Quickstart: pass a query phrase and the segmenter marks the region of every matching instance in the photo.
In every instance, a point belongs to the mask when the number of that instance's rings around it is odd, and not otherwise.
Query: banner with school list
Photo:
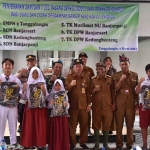
[[[75,2],[60,2],[56,1],[46,2],[29,2],[4,0],[0,0],[0,50],[35,50],[68,51],[138,51],[138,33],[139,11],[139,4],[114,4],[90,3],[83,2],[79,3]]]

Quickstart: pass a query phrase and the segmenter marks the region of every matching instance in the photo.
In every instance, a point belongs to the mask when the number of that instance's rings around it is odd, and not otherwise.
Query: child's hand
[[[38,85],[41,89],[45,89],[45,87],[43,83],[39,83]]]
[[[53,105],[54,104],[54,100],[50,100],[50,104]]]
[[[64,107],[68,107],[68,102],[64,102]]]

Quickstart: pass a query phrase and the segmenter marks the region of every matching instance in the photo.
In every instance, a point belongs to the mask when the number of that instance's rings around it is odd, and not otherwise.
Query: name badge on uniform
[[[127,94],[129,94],[129,90],[127,88],[125,91],[125,94],[129,95]]]
[[[82,88],[82,93],[85,93],[85,88]]]

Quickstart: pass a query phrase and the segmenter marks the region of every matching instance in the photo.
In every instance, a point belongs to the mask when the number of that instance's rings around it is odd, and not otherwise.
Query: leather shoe
[[[134,148],[132,146],[128,146],[127,149],[130,150]]]
[[[122,147],[121,146],[117,146],[116,149],[117,150],[122,150]]]
[[[149,149],[145,146],[142,146],[141,149],[143,150],[147,150]]]

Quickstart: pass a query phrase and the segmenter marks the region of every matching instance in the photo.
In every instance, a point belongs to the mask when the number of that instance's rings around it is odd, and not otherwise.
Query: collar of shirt
[[[128,73],[129,74],[132,72],[129,70]],[[123,74],[123,71],[121,71],[121,74]]]
[[[84,76],[83,71],[80,76],[83,77]],[[77,74],[75,73],[72,75],[77,76]]]
[[[101,77],[97,76],[97,79],[106,79],[107,77],[106,73],[104,77],[105,78],[99,78]]]
[[[11,80],[12,78],[12,74],[8,77],[3,73],[2,76],[2,80],[5,81],[6,81],[6,78],[4,77],[10,78],[8,79]]]
[[[145,78],[145,80],[146,80],[150,81],[150,79],[147,75]]]

